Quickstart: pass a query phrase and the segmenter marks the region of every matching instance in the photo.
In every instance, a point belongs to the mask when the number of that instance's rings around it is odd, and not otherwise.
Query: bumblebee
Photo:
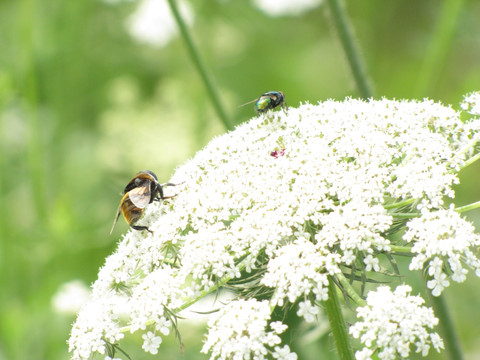
[[[141,231],[146,230],[153,234],[153,232],[146,226],[136,225],[137,221],[143,216],[146,206],[154,201],[164,200],[175,196],[164,196],[163,187],[170,186],[174,186],[179,185],[171,183],[159,184],[157,177],[152,171],[147,170],[137,173],[133,179],[128,183],[123,191],[123,196],[117,211],[110,233],[111,235],[121,213],[122,213],[126,221],[133,229]]]
[[[246,105],[255,102],[255,110],[259,113],[263,113],[269,110],[280,106],[284,109],[286,108],[285,97],[282,91],[268,91],[260,96],[257,100],[253,100],[241,106]]]

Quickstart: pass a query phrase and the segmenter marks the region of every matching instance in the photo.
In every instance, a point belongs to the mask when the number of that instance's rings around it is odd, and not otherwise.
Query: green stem
[[[340,273],[335,275],[338,281],[339,281],[343,288],[350,297],[360,306],[365,306],[366,302],[361,298],[353,288],[348,280],[344,275],[343,273]]]
[[[446,355],[449,360],[463,360],[463,355],[462,351],[460,347],[460,343],[457,337],[452,319],[449,312],[447,305],[443,296],[436,297],[431,295],[430,291],[426,291],[430,294],[431,303],[432,303],[435,315],[439,320],[440,331],[444,341],[445,348],[447,355]]]
[[[390,209],[397,208],[410,205],[415,202],[416,199],[410,198],[411,199],[402,200],[402,201],[390,204],[387,204],[383,206],[386,209]]]
[[[457,152],[459,153],[455,154],[455,157],[457,157],[466,153],[467,152],[477,144],[480,140],[478,136],[474,136],[472,140],[459,151]]]
[[[464,166],[461,168],[463,169],[477,161],[479,158],[480,160],[480,153],[475,154],[473,157],[472,157],[465,161]]]
[[[26,164],[28,165],[29,175],[27,178],[31,181],[32,193],[36,212],[40,224],[45,224],[48,212],[47,204],[44,162],[44,146],[42,136],[42,130],[38,112],[38,99],[37,68],[35,54],[35,49],[34,34],[36,30],[35,26],[36,0],[25,0],[21,2],[19,18],[23,20],[19,22],[19,33],[20,37],[19,44],[21,48],[20,54],[24,54],[18,60],[21,73],[21,95],[26,101],[26,110],[28,121],[28,143],[26,158]]]
[[[478,201],[471,204],[466,205],[461,207],[455,208],[455,211],[461,213],[473,210],[479,208],[480,208],[480,201]],[[391,213],[390,215],[395,218],[413,218],[421,216],[421,214],[417,213]]]
[[[442,78],[442,71],[450,50],[452,41],[459,22],[460,16],[465,0],[445,0],[434,31],[434,37],[427,52],[424,57],[424,62],[418,73],[417,84],[416,89],[417,97],[421,97],[429,95],[436,80]]]
[[[232,122],[228,116],[220,100],[219,94],[210,77],[195,45],[194,44],[187,27],[181,15],[177,6],[176,0],[168,0],[170,8],[180,30],[183,39],[186,45],[191,58],[202,79],[215,110],[218,116],[224,125],[228,130],[232,130],[233,126]]]
[[[455,158],[459,157],[463,155],[475,147],[476,144],[480,141],[480,137],[474,137],[464,148],[459,151],[455,155],[448,163],[447,161],[447,165],[451,164]],[[480,153],[478,153],[473,156],[465,161],[461,170],[472,164],[480,158]],[[459,172],[455,169],[451,169],[450,172],[452,173],[456,173]]]
[[[406,246],[390,245],[389,246],[391,250],[392,251],[396,253],[401,253],[410,254],[411,252],[411,248]]]
[[[353,351],[349,340],[350,340],[342,313],[334,281],[329,277],[328,295],[328,299],[325,303],[325,309],[328,317],[338,354],[340,360],[353,360],[354,358]]]
[[[350,22],[345,10],[344,5],[340,0],[328,0],[327,2],[329,6],[334,26],[337,31],[348,62],[361,97],[365,98],[369,98],[373,97],[373,90],[365,70],[365,66],[355,39],[354,34],[353,27]]]
[[[471,204],[456,208],[455,210],[460,213],[476,209],[480,207],[480,201],[478,201]]]
[[[394,218],[408,219],[411,218],[419,217],[422,214],[416,213],[391,213],[390,215]]]
[[[455,211],[461,213],[473,210],[479,208],[480,208],[480,201],[478,201],[471,204],[466,205],[461,207],[455,208]],[[413,218],[421,216],[421,214],[419,213],[391,213],[390,215],[395,218]]]

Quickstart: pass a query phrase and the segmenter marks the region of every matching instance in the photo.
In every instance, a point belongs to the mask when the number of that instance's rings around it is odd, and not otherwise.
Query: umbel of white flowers
[[[463,281],[470,267],[480,276],[480,262],[475,251],[480,242],[472,226],[453,206],[445,208],[443,197],[455,197],[451,186],[458,183],[457,172],[476,159],[474,148],[479,136],[480,121],[472,117],[464,123],[460,119],[461,113],[433,101],[348,100],[330,101],[264,114],[215,139],[177,170],[170,181],[184,184],[167,190],[179,194],[170,200],[150,205],[142,221],[155,233],[131,231],[124,236],[115,253],[108,257],[93,286],[92,298],[81,310],[73,327],[69,344],[73,359],[86,359],[97,353],[112,357],[119,341],[128,333],[143,333],[143,350],[155,354],[175,323],[175,315],[206,295],[227,285],[238,289],[237,297],[212,315],[202,351],[210,354],[212,359],[263,359],[272,356],[277,359],[297,359],[287,344],[280,344],[286,326],[272,317],[273,310],[289,303],[291,309],[310,323],[320,311],[318,304],[328,299],[327,285],[329,276],[343,286],[351,286],[344,278],[350,273],[353,279],[365,279],[385,271],[397,253],[411,256],[410,270],[425,270],[432,293],[437,296],[453,281]],[[384,360],[409,356],[411,346],[425,356],[432,345],[438,352],[443,346],[442,341],[432,329],[437,321],[431,310],[422,305],[422,298],[411,295],[409,286],[401,285],[393,293],[388,287],[372,288],[366,300],[360,299],[356,323],[349,331],[365,345],[356,353],[357,359],[368,359],[375,350],[381,351]],[[378,298],[391,299],[386,308]],[[385,331],[387,325],[403,331]],[[411,317],[400,316],[407,309]]]

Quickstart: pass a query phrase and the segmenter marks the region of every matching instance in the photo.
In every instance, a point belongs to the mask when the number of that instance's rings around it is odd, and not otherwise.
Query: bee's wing
[[[116,215],[111,229],[110,234],[112,233],[115,227],[119,217],[121,213],[121,210],[122,202],[121,202],[118,208],[117,213]]]
[[[139,208],[144,208],[149,204],[151,196],[150,186],[143,186],[132,189],[128,194],[130,199],[135,206]]]
[[[258,99],[254,99],[254,100],[248,102],[238,106],[238,107],[242,107],[249,104],[256,102]]]

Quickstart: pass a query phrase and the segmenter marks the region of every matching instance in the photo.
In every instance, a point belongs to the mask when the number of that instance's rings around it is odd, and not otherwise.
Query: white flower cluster
[[[473,92],[464,96],[464,100],[461,105],[462,109],[467,112],[474,115],[480,116],[480,92]]]
[[[315,239],[319,247],[328,252],[338,243],[342,253],[341,262],[349,266],[355,259],[355,252],[359,250],[370,253],[374,249],[388,251],[390,242],[381,235],[384,231],[388,230],[392,223],[392,219],[381,205],[370,205],[366,203],[360,198],[355,198],[344,205],[336,207],[332,212],[326,214],[322,214],[320,222],[323,226],[321,230],[315,235]]]
[[[122,297],[109,294],[105,294],[103,298],[95,299],[85,304],[79,314],[77,320],[72,329],[69,344],[69,351],[72,352],[72,359],[88,359],[94,353],[106,354],[107,348],[107,343],[114,344],[125,336],[120,330],[120,326],[118,320],[122,313],[126,312],[126,299]]]
[[[180,298],[184,293],[178,288],[181,285],[173,275],[173,271],[169,266],[157,269],[147,275],[142,283],[134,289],[131,298],[131,302],[136,305],[131,312],[132,320],[130,324],[130,332],[134,332],[140,329],[145,330],[149,324],[153,322],[153,326],[156,331],[150,334],[156,335],[160,333],[164,335],[169,335],[171,323],[169,314],[165,313],[170,309],[175,309],[183,305]],[[158,343],[160,347],[161,338]],[[156,353],[157,349],[153,352],[150,353]]]
[[[241,281],[249,272],[256,280],[244,284],[265,287],[263,294],[273,293],[269,306],[299,301],[298,315],[311,322],[317,313],[316,302],[327,299],[326,276],[339,274],[342,268],[362,260],[367,271],[380,269],[376,255],[380,252],[388,252],[393,244],[385,237],[394,222],[397,202],[419,200],[419,209],[440,216],[444,195],[453,196],[452,185],[458,182],[456,172],[472,154],[468,149],[474,145],[480,121],[461,122],[459,114],[450,108],[430,101],[395,101],[391,100],[365,101],[349,99],[342,102],[326,101],[317,105],[305,104],[287,111],[268,112],[213,140],[191,160],[176,170],[171,182],[183,185],[165,188],[166,195],[178,194],[174,198],[149,205],[140,223],[148,226],[154,233],[131,231],[124,237],[115,254],[109,257],[93,287],[93,299],[102,299],[102,317],[91,314],[88,306],[80,313],[69,342],[75,359],[87,358],[94,350],[102,353],[101,340],[109,341],[120,336],[119,329],[144,332],[144,350],[157,352],[161,335],[168,333],[167,309],[174,312],[230,280]],[[114,309],[118,297],[129,304],[121,317]],[[465,248],[453,247],[447,258],[466,255]],[[224,333],[214,343],[229,343],[228,333]],[[425,241],[417,236],[411,240],[412,245]],[[237,313],[238,321],[246,322],[242,314]],[[214,349],[213,340],[209,340],[209,349]]]
[[[315,300],[319,301],[328,299],[327,288],[328,284],[328,280],[327,276],[329,273],[333,275],[339,271],[338,264],[341,257],[337,254],[327,253],[323,254],[313,243],[305,239],[297,239],[294,243],[283,246],[276,251],[275,256],[267,265],[267,272],[261,281],[261,283],[276,290],[271,300],[272,305],[283,305],[286,297],[292,304],[301,296],[309,295],[312,291],[315,295]]]
[[[357,360],[372,360],[374,352],[379,351],[378,358],[385,360],[391,360],[408,357],[411,351],[410,347],[414,345],[416,352],[426,356],[432,346],[439,352],[443,347],[443,341],[437,333],[429,331],[439,322],[431,309],[421,305],[425,302],[421,297],[410,295],[411,287],[407,285],[400,285],[393,293],[388,286],[378,287],[376,291],[370,291],[367,296],[367,306],[361,307],[357,309],[358,318],[364,319],[350,327],[350,333],[355,338],[359,338],[366,347],[355,354]]]
[[[273,358],[285,360],[297,360],[296,354],[291,352],[288,345],[281,347],[277,346],[281,341],[280,336],[287,328],[287,326],[278,321],[269,323],[271,311],[268,301],[258,301],[254,299],[244,300],[233,301],[227,305],[212,317],[209,322],[210,331],[202,349],[204,353],[211,352],[211,359],[234,360],[253,359],[262,360],[270,357],[269,354],[272,354]]]
[[[462,264],[462,262],[476,270],[476,274],[480,277],[480,261],[476,256],[474,252],[480,244],[480,236],[474,233],[474,226],[464,219],[452,207],[447,210],[440,210],[433,212],[423,211],[421,217],[410,220],[407,225],[408,229],[402,238],[413,245],[411,250],[416,256],[412,259],[409,269],[414,270],[421,270],[426,266],[428,274],[432,279],[427,282],[427,286],[431,289],[434,296],[439,296],[445,287],[449,285],[448,277],[457,282],[464,282],[468,271]],[[447,277],[447,268],[452,275]]]
[[[183,282],[169,265],[156,268],[145,274],[143,265],[138,262],[134,268],[127,270],[133,263],[115,262],[120,258],[112,256],[107,261],[107,265],[99,272],[104,276],[95,283],[93,289],[93,301],[88,303],[82,308],[74,325],[69,343],[69,347],[73,354],[72,359],[87,359],[95,352],[106,355],[106,342],[113,344],[125,336],[120,326],[121,318],[130,318],[128,330],[132,333],[139,330],[144,331],[144,340],[143,349],[155,355],[162,341],[161,335],[168,335],[172,324],[170,310],[179,308],[183,303],[182,299],[193,294],[188,288],[180,289]],[[126,241],[120,247],[120,251],[127,249],[133,253],[133,248],[127,247],[134,242]],[[125,276],[119,276],[118,270],[120,266],[127,271],[124,275],[129,274],[129,279]],[[151,259],[145,253],[145,262],[150,263]],[[141,248],[142,243],[137,242],[136,252]],[[153,254],[153,248],[149,247]]]

